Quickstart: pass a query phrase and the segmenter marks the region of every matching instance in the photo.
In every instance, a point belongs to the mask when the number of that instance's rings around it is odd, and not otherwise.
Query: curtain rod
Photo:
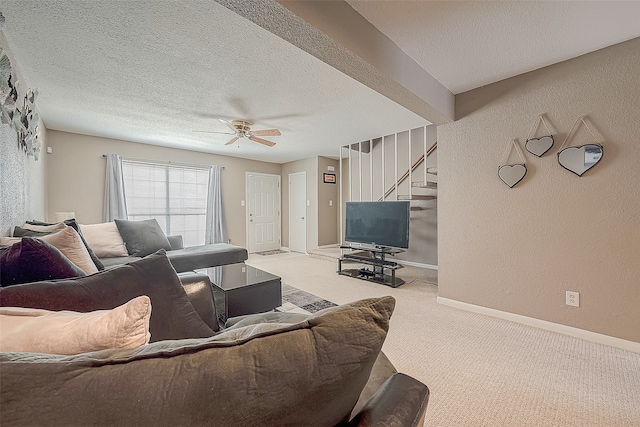
[[[201,168],[205,168],[209,165],[200,165],[183,163],[168,161],[145,160],[130,158],[122,157],[123,160],[131,161],[135,162],[148,163],[163,164],[181,166],[186,167]],[[103,154],[102,157],[107,158],[107,154]],[[224,170],[226,166],[220,166],[221,169]]]

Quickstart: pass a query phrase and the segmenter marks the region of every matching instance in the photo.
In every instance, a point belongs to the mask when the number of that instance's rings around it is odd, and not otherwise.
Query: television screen
[[[410,207],[409,201],[370,201],[368,202],[346,202],[345,242],[409,249],[409,229]]]

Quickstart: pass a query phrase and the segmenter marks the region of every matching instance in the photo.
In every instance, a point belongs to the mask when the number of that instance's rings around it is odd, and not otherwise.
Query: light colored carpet
[[[336,274],[337,262],[311,258],[305,255],[291,253],[265,257],[250,256],[248,263],[282,277],[284,282],[338,304],[372,296],[393,295],[397,301],[388,336],[383,349],[398,370],[414,377],[428,385],[431,391],[425,426],[550,427],[571,426],[580,427],[597,426],[640,427],[640,354],[634,353],[579,339],[437,304],[437,286],[420,281],[432,281],[435,272],[426,269],[424,277],[394,288]],[[411,267],[399,271],[398,276],[404,278],[415,269]]]

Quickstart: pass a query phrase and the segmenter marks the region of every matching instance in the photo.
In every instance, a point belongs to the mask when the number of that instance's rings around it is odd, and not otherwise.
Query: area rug
[[[287,253],[287,251],[279,250],[281,249],[275,249],[277,250],[272,250],[257,252],[254,253],[256,254],[265,256],[269,255],[273,255],[278,254]]]
[[[282,312],[289,312],[307,314],[311,314],[326,308],[338,305],[317,296],[284,283],[282,285],[282,306],[277,308],[276,310]]]

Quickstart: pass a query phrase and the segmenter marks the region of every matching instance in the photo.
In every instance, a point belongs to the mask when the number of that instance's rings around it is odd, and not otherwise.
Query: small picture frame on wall
[[[323,173],[323,182],[325,183],[336,184],[336,174],[328,173]]]

